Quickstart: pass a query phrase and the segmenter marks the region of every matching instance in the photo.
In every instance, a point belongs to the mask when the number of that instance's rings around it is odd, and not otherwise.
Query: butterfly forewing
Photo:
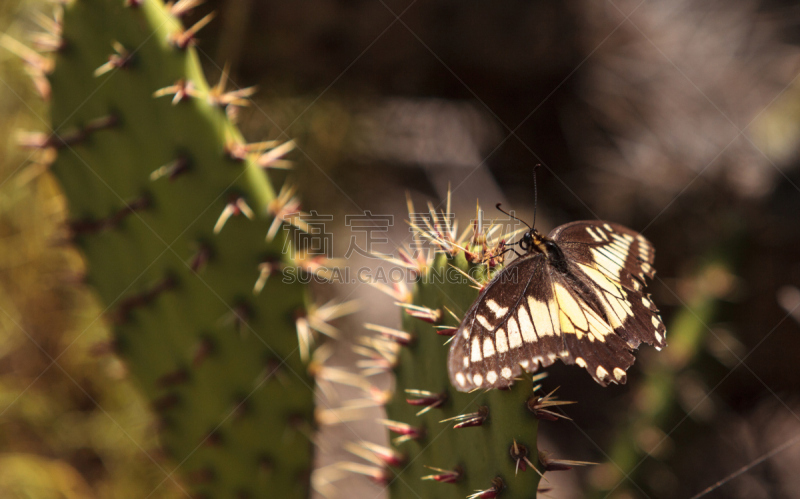
[[[653,247],[644,237],[622,226],[601,222],[575,222],[558,227],[550,236],[561,248],[566,264],[555,266],[543,254],[531,253],[517,259],[489,283],[463,319],[449,353],[449,370],[451,381],[459,391],[509,386],[522,371],[533,372],[552,363],[557,359],[586,368],[595,380],[604,386],[609,382],[625,383],[627,369],[635,361],[631,351],[643,341],[663,348],[665,331],[657,310],[648,295],[643,294],[645,277],[653,278]]]

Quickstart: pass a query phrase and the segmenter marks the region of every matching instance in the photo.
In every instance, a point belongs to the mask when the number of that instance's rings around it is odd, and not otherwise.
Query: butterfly
[[[649,294],[645,293],[645,278],[653,279],[654,247],[643,235],[621,225],[602,221],[577,221],[557,227],[546,238],[531,226],[517,244],[523,253],[494,277],[484,288],[459,325],[448,354],[448,370],[451,383],[460,391],[508,387],[522,371],[532,372],[555,363],[556,359],[585,368],[596,382],[605,387],[609,382],[625,384],[627,370],[635,360],[632,352],[643,342],[654,346],[659,350],[665,346],[666,329]]]

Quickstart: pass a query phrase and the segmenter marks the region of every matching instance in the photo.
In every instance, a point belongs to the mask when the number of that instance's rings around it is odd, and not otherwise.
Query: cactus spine
[[[105,305],[114,330],[113,345],[143,389],[158,416],[163,450],[174,465],[164,481],[179,479],[195,497],[307,497],[312,455],[314,381],[306,366],[315,326],[337,314],[335,307],[310,308],[305,286],[268,276],[286,266],[308,269],[306,260],[284,251],[288,239],[283,225],[298,219],[298,203],[287,186],[276,194],[264,169],[287,166],[283,157],[292,144],[246,144],[229,118],[250,93],[250,89],[224,92],[224,80],[213,88],[204,79],[194,45],[197,32],[211,17],[185,28],[179,18],[199,2],[185,1],[165,5],[155,0],[76,0],[65,5],[50,34],[54,66],[28,54],[38,68],[33,77],[42,96],[51,96],[52,133],[26,137],[26,145],[41,150],[69,200],[70,234],[88,260],[87,280]]]

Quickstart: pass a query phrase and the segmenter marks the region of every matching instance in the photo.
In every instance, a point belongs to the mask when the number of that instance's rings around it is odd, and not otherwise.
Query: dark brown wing
[[[510,385],[522,371],[533,372],[550,365],[557,359],[586,368],[595,380],[605,387],[608,382],[626,383],[626,371],[635,361],[630,351],[644,341],[663,348],[665,331],[654,305],[642,292],[645,276],[652,277],[653,249],[649,242],[637,233],[618,225],[601,222],[575,222],[557,228],[551,235],[565,255],[567,273],[550,264],[545,255],[529,255],[516,260],[499,274],[484,290],[465,316],[456,334],[449,353],[448,366],[451,383],[460,391],[470,391],[477,388],[500,388]]]
[[[547,263],[544,255],[531,255],[517,259],[504,269],[487,286],[464,317],[450,348],[448,359],[448,369],[451,382],[458,390],[466,392],[478,388],[498,388],[512,385],[514,378],[524,370],[535,371],[538,364],[545,366],[552,364],[565,347],[559,332],[559,325],[552,322],[558,320],[558,311],[551,295],[552,291],[546,269]]]
[[[591,288],[600,304],[603,313],[616,334],[623,338],[631,349],[637,348],[642,341],[660,349],[666,346],[665,338],[666,330],[658,311],[649,294],[644,292],[646,278],[652,279],[655,274],[653,265],[655,253],[652,244],[639,233],[618,224],[600,221],[579,221],[560,226],[549,235],[558,245],[573,268],[575,275]]]

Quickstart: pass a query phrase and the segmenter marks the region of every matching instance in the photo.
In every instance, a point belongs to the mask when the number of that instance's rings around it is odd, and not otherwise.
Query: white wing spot
[[[625,377],[625,372],[622,368],[617,367],[613,369],[613,373],[616,379],[620,380]]]
[[[462,372],[458,372],[456,375],[456,380],[459,385],[463,387],[466,383],[466,380],[464,375]]]
[[[663,338],[661,334],[657,331],[656,330],[655,335],[656,339],[659,343],[663,341]]]
[[[509,347],[513,349],[518,347],[522,345],[522,340],[518,326],[516,321],[513,317],[509,318],[507,323],[508,333],[508,339]]]
[[[537,300],[530,296],[528,298],[528,303],[530,310],[531,316],[540,320],[537,329],[538,336],[543,336],[554,335],[553,326],[549,316],[550,314],[548,307],[547,302]]]
[[[476,315],[477,320],[484,328],[488,330],[492,330],[493,328],[491,324],[488,321],[483,315]]]
[[[493,344],[492,338],[488,337],[484,341],[483,354],[485,359],[486,358],[492,357],[495,353],[494,342]]]
[[[660,326],[660,322],[656,316],[651,316],[651,321],[654,327],[658,328]]]
[[[523,340],[527,343],[532,343],[537,341],[536,333],[529,314],[524,305],[521,305],[518,311],[519,326],[520,328]]]
[[[586,229],[587,233],[596,241],[599,242],[603,242],[604,240],[600,237],[594,233],[593,229],[591,226],[587,226]]]
[[[508,311],[508,307],[502,307],[494,300],[490,299],[485,302],[488,307],[494,314],[497,318],[501,318],[506,315],[507,311]]]
[[[613,233],[613,228],[607,223],[606,222],[603,226],[608,232]]]
[[[472,339],[471,358],[471,362],[478,362],[482,360],[479,337],[477,335]]]
[[[647,298],[643,296],[642,299],[642,303],[645,307],[650,308],[651,304],[650,300]]]
[[[504,353],[508,351],[508,343],[505,331],[501,328],[496,331],[495,337],[497,352],[500,353]]]
[[[530,363],[526,358],[525,360],[521,360],[519,363],[522,368],[527,370]]]
[[[470,331],[468,327],[465,327],[462,331],[462,337],[465,339],[469,339],[470,335]]]
[[[579,366],[583,368],[587,368],[587,364],[585,360],[581,357],[577,357],[575,360],[575,363]]]
[[[483,378],[481,374],[474,374],[473,379],[473,384],[477,386],[481,386],[483,383]]]
[[[502,377],[506,379],[510,379],[512,376],[512,370],[508,367],[504,367],[501,372]]]
[[[498,377],[496,372],[492,370],[487,372],[486,377],[487,381],[491,384],[494,384],[497,380]]]
[[[602,366],[598,366],[596,372],[597,377],[601,379],[605,378],[609,375],[608,371]]]
[[[463,366],[464,368],[468,368],[469,366],[469,360],[468,356],[465,355],[463,358]]]

